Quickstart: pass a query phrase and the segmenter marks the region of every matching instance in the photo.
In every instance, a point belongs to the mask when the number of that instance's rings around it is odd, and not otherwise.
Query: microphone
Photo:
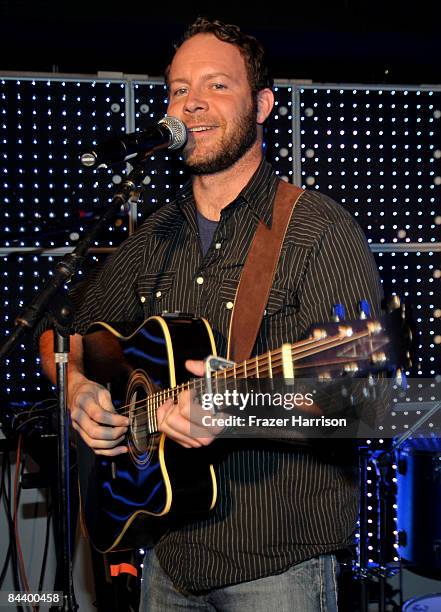
[[[130,133],[114,139],[94,145],[94,148],[83,152],[80,157],[81,163],[87,167],[92,167],[104,164],[122,162],[140,153],[144,153],[149,154],[156,150],[166,148],[173,150],[179,149],[185,145],[187,138],[187,133],[186,128],[182,121],[172,116],[165,116],[155,125],[151,126],[143,131]]]

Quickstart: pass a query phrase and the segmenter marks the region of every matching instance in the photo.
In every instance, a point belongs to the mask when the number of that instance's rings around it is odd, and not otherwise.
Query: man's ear
[[[272,90],[268,88],[266,88],[259,91],[257,95],[257,124],[263,124],[272,111],[274,104],[274,96]]]

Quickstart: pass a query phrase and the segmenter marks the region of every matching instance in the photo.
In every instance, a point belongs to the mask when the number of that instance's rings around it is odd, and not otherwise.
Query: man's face
[[[185,42],[177,51],[170,66],[169,79],[170,94],[169,99],[168,114],[182,120],[188,128],[188,141],[183,151],[184,161],[193,174],[210,174],[224,170],[240,159],[256,141],[257,132],[256,123],[256,104],[253,98],[249,84],[244,60],[237,47],[219,40],[212,34],[198,34]]]

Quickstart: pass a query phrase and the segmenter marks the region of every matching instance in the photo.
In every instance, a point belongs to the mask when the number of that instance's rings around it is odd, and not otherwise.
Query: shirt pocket
[[[289,301],[289,290],[281,287],[273,286],[270,291],[264,313],[264,317],[270,317],[282,311],[285,306]],[[239,283],[239,279],[224,279],[220,288],[219,294],[222,305],[222,307],[227,309],[232,310],[235,303],[237,288]],[[256,302],[257,296],[253,294],[253,290],[250,290],[250,295],[246,298]]]
[[[166,309],[175,276],[175,271],[169,271],[158,273],[145,273],[140,275],[137,280],[136,291],[140,300],[145,316],[149,316],[162,313]]]

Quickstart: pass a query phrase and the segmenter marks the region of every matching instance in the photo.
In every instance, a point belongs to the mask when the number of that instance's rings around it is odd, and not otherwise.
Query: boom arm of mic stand
[[[106,225],[111,220],[117,215],[121,207],[125,207],[132,191],[143,178],[145,171],[143,159],[132,170],[113,197],[112,203],[87,233],[82,237],[72,253],[68,254],[56,265],[54,273],[39,292],[35,296],[29,305],[22,310],[15,320],[15,329],[0,349],[0,358],[5,357],[12,352],[27,329],[32,329],[44,313],[53,298],[66,283],[70,281],[81,265],[88,250],[95,238]]]

